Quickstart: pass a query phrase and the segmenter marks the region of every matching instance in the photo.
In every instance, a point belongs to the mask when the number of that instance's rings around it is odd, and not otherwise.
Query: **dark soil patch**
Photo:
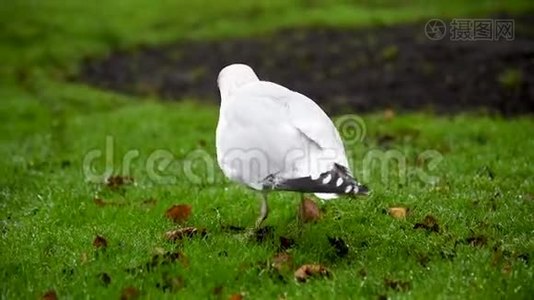
[[[390,107],[403,111],[425,108],[440,112],[453,112],[482,109],[507,115],[534,112],[534,15],[515,17],[515,41],[482,41],[470,42],[450,41],[448,33],[442,41],[432,41],[424,36],[424,24],[368,29],[338,29],[316,28],[283,30],[273,34],[255,38],[200,42],[186,41],[159,47],[141,47],[135,50],[114,52],[104,59],[87,59],[82,66],[78,79],[96,86],[135,95],[156,95],[166,99],[198,98],[218,103],[217,76],[223,66],[238,62],[247,63],[253,67],[261,79],[277,82],[309,96],[330,112],[340,113],[368,111]],[[512,18],[509,16],[494,16],[494,18]]]

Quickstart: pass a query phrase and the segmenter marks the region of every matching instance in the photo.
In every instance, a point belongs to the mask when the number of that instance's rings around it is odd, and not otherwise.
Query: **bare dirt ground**
[[[219,102],[216,78],[221,68],[228,64],[238,62],[251,64],[261,79],[277,82],[311,97],[328,111],[334,113],[364,112],[387,108],[405,111],[425,109],[439,113],[454,113],[462,111],[482,111],[506,115],[527,114],[534,112],[534,15],[515,17],[515,41],[451,41],[448,35],[440,41],[432,41],[425,36],[423,23],[389,27],[362,29],[307,28],[284,30],[260,37],[213,41],[183,41],[159,47],[141,46],[137,49],[115,52],[104,58],[87,58],[76,79],[103,88],[135,95],[153,95],[172,100],[192,97],[215,103]],[[492,18],[513,18],[509,16],[498,16]]]

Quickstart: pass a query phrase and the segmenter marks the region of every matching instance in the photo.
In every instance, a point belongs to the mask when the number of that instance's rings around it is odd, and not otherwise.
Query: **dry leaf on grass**
[[[271,264],[273,268],[280,272],[286,271],[290,269],[291,269],[292,263],[292,258],[289,254],[285,252],[281,252],[281,253],[276,254],[272,260],[272,264]]]
[[[235,293],[237,294],[232,294],[229,298],[229,300],[242,300],[244,297],[242,293]]]
[[[111,176],[106,179],[105,184],[110,188],[115,189],[121,187],[125,185],[129,185],[135,182],[132,176],[127,176],[113,175],[115,176]]]
[[[407,208],[403,207],[390,207],[388,211],[389,215],[396,219],[405,219],[409,211]]]
[[[513,270],[511,262],[507,261],[505,261],[501,270],[501,273],[505,275],[509,275],[511,274]]]
[[[440,229],[439,225],[436,219],[436,218],[431,215],[427,215],[420,223],[416,223],[413,228],[416,229],[424,229],[428,231],[433,232],[439,233]]]
[[[98,206],[102,207],[106,205],[107,204],[103,199],[95,197],[93,200],[94,203]]]
[[[321,218],[321,212],[318,205],[311,199],[309,198],[304,198],[300,205],[299,210],[299,216],[301,220],[305,223],[311,222],[315,222]]]
[[[198,229],[194,227],[186,227],[178,229],[169,231],[165,233],[165,238],[170,241],[174,241],[181,240],[184,238],[191,238],[198,235],[199,236],[203,237],[207,234],[206,229]]]
[[[191,205],[185,204],[180,204],[178,205],[174,205],[168,209],[167,210],[165,214],[165,216],[171,220],[176,223],[182,223],[186,221],[189,217],[191,213],[192,208]]]
[[[214,287],[212,291],[214,295],[220,297],[223,291],[224,287],[221,285],[217,285],[219,286]]]
[[[316,264],[305,264],[295,271],[294,275],[296,280],[300,282],[306,282],[309,278],[314,277],[330,277],[331,275],[330,271],[326,268],[320,265]]]
[[[57,294],[55,290],[50,290],[46,292],[45,292],[42,297],[42,300],[54,300],[58,299]]]
[[[121,291],[121,294],[120,299],[122,300],[126,300],[137,299],[140,295],[140,294],[139,290],[134,287],[130,286],[125,288]]]
[[[282,236],[281,235],[279,239],[280,241],[279,250],[280,250],[284,251],[294,247],[296,243],[294,239]]]
[[[107,241],[105,238],[99,235],[97,235],[93,241],[93,246],[98,249],[104,249],[108,246]]]
[[[341,238],[337,237],[327,237],[330,244],[334,249],[337,256],[340,257],[345,257],[349,252],[349,247],[345,241]]]

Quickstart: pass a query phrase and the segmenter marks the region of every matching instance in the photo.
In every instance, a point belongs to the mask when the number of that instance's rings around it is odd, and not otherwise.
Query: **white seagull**
[[[216,133],[217,161],[226,177],[256,190],[262,191],[262,202],[260,214],[255,226],[259,228],[268,215],[267,193],[273,190],[294,191],[304,193],[315,193],[319,198],[326,199],[336,198],[339,194],[360,195],[368,195],[368,189],[356,181],[351,174],[341,138],[333,123],[323,110],[310,98],[275,83],[260,80],[250,66],[242,64],[232,64],[222,69],[218,77],[218,85],[221,97],[220,113]]]

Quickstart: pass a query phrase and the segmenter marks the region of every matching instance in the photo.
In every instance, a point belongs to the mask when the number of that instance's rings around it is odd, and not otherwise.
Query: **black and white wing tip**
[[[287,179],[278,177],[274,174],[268,176],[263,182],[264,189],[268,189],[314,193],[327,193],[353,195],[368,195],[370,192],[366,186],[359,183],[351,176],[346,168],[338,164],[334,164],[334,167],[330,171],[322,173],[316,178],[312,178],[311,176]]]

